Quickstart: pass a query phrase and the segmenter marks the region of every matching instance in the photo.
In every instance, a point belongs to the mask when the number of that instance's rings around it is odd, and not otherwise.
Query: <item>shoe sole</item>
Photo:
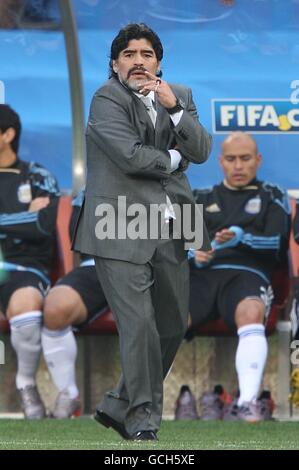
[[[130,440],[132,438],[131,437],[124,428],[124,426],[116,421],[108,415],[102,411],[98,410],[97,409],[94,418],[95,420],[102,425],[107,428],[113,428],[122,438],[126,440]]]
[[[81,406],[80,408],[74,411],[71,415],[67,416],[59,417],[54,414],[55,413],[50,413],[48,417],[52,419],[68,419],[77,418],[81,417]]]

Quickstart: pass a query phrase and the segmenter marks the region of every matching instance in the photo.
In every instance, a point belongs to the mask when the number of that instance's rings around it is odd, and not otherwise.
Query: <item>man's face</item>
[[[118,59],[113,60],[113,69],[118,75],[120,81],[126,85],[126,86],[134,91],[139,91],[142,87],[144,83],[148,81],[148,77],[144,73],[145,70],[155,75],[159,70],[160,66],[160,62],[158,62],[155,52],[150,42],[143,38],[141,39],[129,41],[127,48],[120,52]]]
[[[231,187],[238,188],[248,185],[252,179],[256,177],[257,170],[261,161],[261,157],[257,152],[254,142],[247,137],[224,142],[222,148],[222,154],[220,157],[220,164],[223,170],[226,181]]]

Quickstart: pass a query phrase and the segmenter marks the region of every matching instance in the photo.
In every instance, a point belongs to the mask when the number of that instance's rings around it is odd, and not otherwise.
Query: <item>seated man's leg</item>
[[[191,263],[190,270],[190,291],[189,310],[190,312],[188,320],[188,329],[185,336],[187,340],[191,340],[197,333],[199,327],[217,318],[218,317],[217,306],[217,298],[219,285],[220,285],[222,276],[220,272],[216,270],[204,269],[195,268]]]
[[[269,311],[273,295],[271,286],[259,276],[252,273],[243,272],[238,275],[227,289],[224,289],[222,295],[226,297],[225,304],[225,318],[230,326],[233,319],[237,329],[239,340],[236,355],[236,368],[238,376],[240,394],[238,402],[238,406],[247,406],[256,402],[263,376],[264,369],[267,357],[267,341],[265,335],[265,330],[264,321]],[[255,421],[261,418],[258,411],[254,412],[248,414],[248,421]],[[234,312],[234,316],[229,314],[229,304]]]
[[[235,316],[239,339],[236,355],[236,366],[239,382],[240,396],[237,404],[241,405],[245,402],[251,402],[257,399],[263,376],[264,367],[266,362],[268,349],[267,342],[265,335],[265,327],[263,323],[265,311],[265,306],[262,300],[250,299],[244,299],[237,307]]]
[[[44,355],[51,376],[59,392],[52,415],[56,418],[66,418],[80,413],[79,391],[76,382],[75,365],[77,354],[77,346],[74,334],[72,330],[72,325],[81,325],[91,316],[103,309],[107,304],[97,278],[94,266],[78,267],[63,278],[51,289],[45,301],[44,312],[44,326],[42,332],[42,343]]]
[[[44,294],[48,286],[45,281],[43,281],[36,275],[29,272],[11,272],[7,281],[1,289],[1,300],[6,310],[7,317],[10,323],[11,331],[11,343],[16,352],[18,367],[16,378],[16,386],[19,391],[23,410],[26,417],[30,419],[37,419],[45,417],[45,409],[36,387],[36,374],[38,366],[41,349],[41,329],[42,313],[44,298]]]

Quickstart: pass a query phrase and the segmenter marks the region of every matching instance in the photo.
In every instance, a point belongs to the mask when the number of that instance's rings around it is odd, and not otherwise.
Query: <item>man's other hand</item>
[[[196,262],[203,263],[209,263],[212,259],[214,255],[214,250],[205,251],[197,250],[195,252],[195,258]]]
[[[47,207],[50,202],[50,198],[48,197],[37,197],[31,201],[28,211],[29,212],[35,212]]]
[[[235,232],[228,229],[223,229],[215,234],[215,241],[219,244],[221,244],[229,241],[236,236]]]

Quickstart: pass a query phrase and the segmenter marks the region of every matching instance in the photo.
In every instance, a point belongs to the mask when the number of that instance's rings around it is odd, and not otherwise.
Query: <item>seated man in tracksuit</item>
[[[198,204],[203,204],[205,219],[213,247],[210,252],[191,252],[191,276],[190,309],[192,324],[186,336],[191,338],[199,325],[221,316],[231,329],[237,332],[239,339],[236,355],[236,364],[240,393],[237,404],[232,411],[235,416],[246,421],[257,421],[262,419],[257,400],[267,357],[267,341],[265,335],[265,326],[273,297],[271,285],[271,275],[275,267],[287,257],[290,226],[290,211],[286,192],[277,186],[257,179],[257,173],[261,160],[256,143],[250,135],[240,132],[231,133],[224,141],[220,158],[220,165],[224,174],[224,181],[210,189],[193,191]]]
[[[18,152],[21,129],[21,122],[17,113],[7,105],[0,103],[0,247],[3,259],[0,263],[1,278],[0,283],[0,310],[9,320],[11,332],[11,342],[17,356],[17,366],[16,385],[25,417],[29,419],[39,419],[45,417],[45,409],[36,385],[36,375],[41,349],[41,333],[44,298],[50,286],[50,272],[52,267],[59,191],[56,180],[50,172],[37,163],[24,161],[19,158]]]

